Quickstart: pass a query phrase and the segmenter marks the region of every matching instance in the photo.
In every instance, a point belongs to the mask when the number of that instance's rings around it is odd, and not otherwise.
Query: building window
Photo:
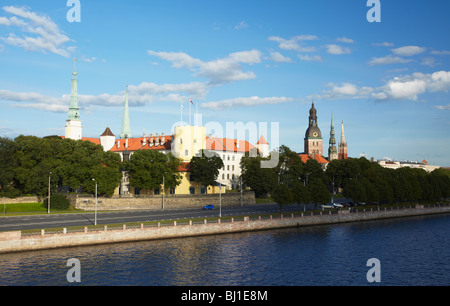
[[[169,189],[170,196],[171,195],[175,195],[175,188],[173,187]]]
[[[135,188],[134,192],[135,190],[134,194],[135,192],[135,195],[140,195],[141,193],[141,189],[139,188]]]
[[[230,179],[230,175],[228,173],[227,175],[227,179],[229,180]]]
[[[225,174],[222,174],[222,180],[226,179],[225,178]]]
[[[235,169],[235,166],[233,164],[232,166],[232,171],[236,170]]]
[[[190,186],[189,191],[191,195],[195,194],[195,187],[191,187]]]
[[[228,160],[229,161],[230,161],[230,157],[229,154],[227,158]]]
[[[189,181],[192,182],[194,181],[194,176],[191,174],[189,174]]]
[[[230,168],[229,170],[229,165],[227,165],[227,169],[229,172]]]
[[[206,194],[206,187],[201,187],[201,194]]]
[[[160,193],[160,189],[158,188],[156,189],[154,189],[154,195],[159,195]]]
[[[185,150],[185,156],[188,156],[189,154],[188,150]]]
[[[233,154],[232,159],[232,161],[235,161],[235,156]]]

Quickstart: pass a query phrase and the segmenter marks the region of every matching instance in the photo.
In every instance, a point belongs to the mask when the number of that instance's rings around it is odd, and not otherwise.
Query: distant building
[[[332,115],[331,121],[330,136],[328,154],[328,160],[330,163],[333,159],[334,160],[338,159],[338,152],[336,146],[336,142],[334,126],[333,117]]]
[[[441,167],[437,166],[428,165],[428,163],[425,159],[421,162],[401,161],[396,161],[378,160],[377,163],[383,167],[386,168],[393,169],[397,169],[405,167],[422,169],[428,172],[432,172],[433,170],[438,169]]]

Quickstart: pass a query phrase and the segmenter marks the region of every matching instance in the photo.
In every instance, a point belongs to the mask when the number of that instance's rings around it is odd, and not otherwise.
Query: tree
[[[314,205],[314,211],[316,208],[318,203],[319,204],[325,204],[329,202],[331,198],[330,194],[322,180],[316,178],[309,184],[308,188],[311,195],[311,200]]]
[[[15,157],[16,146],[14,141],[10,139],[0,137],[0,197],[5,196],[9,197],[13,197],[17,193],[13,186],[14,170],[17,164]]]
[[[307,204],[311,203],[311,196],[310,192],[306,186],[301,182],[297,182],[293,184],[292,193],[292,197],[293,201],[297,203],[299,212],[300,210],[300,204],[304,203],[304,211],[306,208],[305,204]]]
[[[293,194],[290,188],[285,184],[280,184],[273,188],[271,195],[272,197],[279,206],[280,208],[280,214],[282,211],[282,207],[286,205],[291,204],[293,201]]]
[[[209,186],[214,186],[217,184],[216,181],[219,174],[219,170],[224,166],[222,159],[215,153],[209,151],[208,158],[203,151],[201,157],[195,156],[191,158],[189,170],[192,180],[206,187]]]
[[[135,152],[125,166],[125,168],[129,173],[131,184],[136,187],[149,190],[160,188],[163,183],[163,176],[165,180],[165,186],[170,188],[178,186],[181,182],[181,175],[178,171],[178,168],[181,164],[181,160],[177,159],[170,153],[166,155],[166,154],[153,150],[141,150]]]
[[[261,168],[261,161],[265,159],[260,156],[254,157],[244,156],[241,161],[242,177],[243,183],[247,186],[251,188],[255,193],[256,197],[260,197],[270,193],[277,184],[277,175],[273,168]]]

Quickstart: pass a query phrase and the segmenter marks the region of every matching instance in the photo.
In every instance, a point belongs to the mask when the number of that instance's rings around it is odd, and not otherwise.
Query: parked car
[[[333,204],[334,208],[341,208],[345,207],[341,204],[335,203]]]
[[[323,209],[333,209],[334,207],[334,205],[332,204],[324,204],[320,207]]]
[[[203,210],[210,210],[214,209],[214,205],[210,204],[211,205],[207,205],[203,207]]]

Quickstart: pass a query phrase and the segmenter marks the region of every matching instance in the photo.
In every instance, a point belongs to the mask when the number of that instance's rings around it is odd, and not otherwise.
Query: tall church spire
[[[74,59],[74,70],[72,74],[71,98],[68,115],[68,119],[65,128],[65,138],[75,140],[82,140],[82,124],[81,124],[79,108],[78,103],[78,82],[76,68],[76,59]]]
[[[129,117],[129,112],[128,93],[128,85],[127,83],[126,90],[126,94],[124,111],[123,118],[122,127],[122,131],[120,137],[122,139],[131,138],[130,122]]]
[[[79,108],[78,103],[78,84],[76,68],[76,59],[74,59],[74,70],[72,74],[72,79],[71,96],[70,109],[69,107],[68,119],[71,120],[79,120],[80,118]]]
[[[330,137],[328,154],[329,160],[330,161],[334,160],[338,158],[338,154],[336,146],[335,132],[334,128],[333,115],[331,119],[331,124]]]
[[[345,140],[344,128],[344,124],[342,121],[341,134],[341,139],[339,145],[339,151],[338,158],[341,159],[348,159],[347,144]]]

